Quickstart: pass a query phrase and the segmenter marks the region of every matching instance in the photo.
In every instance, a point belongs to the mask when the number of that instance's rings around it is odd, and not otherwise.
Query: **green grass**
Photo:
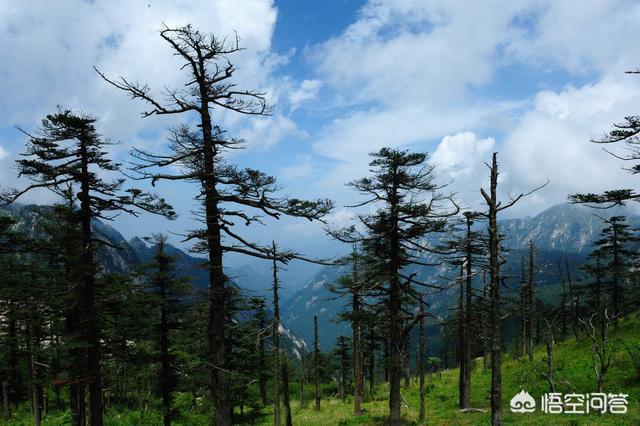
[[[640,425],[640,383],[621,342],[640,344],[640,319],[635,315],[620,322],[619,326],[612,331],[611,344],[615,351],[604,388],[605,392],[629,394],[627,415],[591,415],[542,414],[539,409],[541,395],[548,392],[548,385],[541,373],[546,367],[546,350],[544,346],[537,347],[533,364],[525,360],[510,359],[509,354],[503,355],[503,411],[505,424],[510,425]],[[487,410],[483,412],[460,413],[457,406],[458,394],[458,369],[443,371],[441,376],[433,375],[428,380],[426,399],[426,425],[475,425],[490,424],[489,397],[491,371],[483,372],[481,359],[476,359],[472,379],[472,407]],[[311,408],[301,409],[295,400],[293,410],[293,423],[308,425],[383,425],[388,412],[387,393],[386,385],[377,388],[378,401],[363,404],[366,414],[357,418],[353,417],[351,399],[345,404],[335,399],[322,399],[322,411],[316,412]],[[584,336],[578,343],[574,339],[558,342],[555,349],[555,379],[558,392],[567,393],[571,392],[586,393],[595,391],[595,377],[592,366],[590,341]],[[530,414],[510,413],[509,400],[522,389],[526,389],[538,402],[538,411]],[[410,407],[403,407],[403,416],[407,424],[418,424],[419,395],[417,382],[412,380],[411,388],[401,390]],[[268,416],[256,424],[272,424],[272,418]]]
[[[541,373],[545,368],[546,353],[543,346],[537,347],[533,364],[523,360],[511,359],[509,353],[503,356],[503,410],[506,425],[640,425],[640,382],[636,377],[632,364],[621,343],[640,345],[640,318],[633,316],[621,321],[619,326],[612,331],[611,340],[614,350],[612,365],[605,383],[605,392],[629,394],[628,414],[622,415],[560,415],[542,414],[539,408],[533,414],[517,414],[509,412],[509,399],[523,388],[535,397],[539,407],[540,396],[549,390],[547,384]],[[490,371],[482,372],[482,359],[477,359],[472,378],[472,407],[487,410],[483,412],[459,413],[457,406],[458,369],[448,370],[428,378],[426,406],[427,425],[481,425],[490,423],[489,401]],[[294,425],[383,425],[388,412],[387,387],[383,384],[376,388],[378,400],[364,403],[365,414],[357,418],[352,415],[352,401],[348,398],[346,403],[327,397],[322,400],[322,407],[319,412],[312,408],[313,401],[308,399],[308,408],[300,408],[297,391],[292,402]],[[583,393],[595,391],[595,380],[591,360],[591,344],[586,337],[577,342],[573,338],[557,343],[555,354],[555,375],[558,391],[564,393],[572,392]],[[104,422],[108,425],[161,425],[160,415],[156,410],[150,409],[144,412],[109,409]],[[180,403],[181,396],[177,396],[178,405],[184,405],[181,411],[182,418],[175,422],[176,426],[210,425],[207,407],[187,409],[187,404]],[[417,424],[419,401],[417,381],[412,380],[410,388],[402,388],[402,394],[410,406],[403,407],[403,417],[406,424]],[[257,412],[247,409],[242,424],[273,425],[272,411],[270,407]],[[13,426],[34,424],[25,404],[7,425]],[[44,426],[69,424],[69,413],[50,413],[43,421]],[[324,395],[331,395],[336,389],[332,386],[324,386]],[[292,384],[292,391],[296,390],[297,384]]]

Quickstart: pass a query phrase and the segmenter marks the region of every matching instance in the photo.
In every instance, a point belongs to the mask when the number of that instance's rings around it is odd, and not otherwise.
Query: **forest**
[[[168,56],[179,58],[186,85],[153,87],[132,77],[94,67],[95,76],[107,90],[131,98],[147,121],[176,116],[180,123],[168,129],[169,139],[149,147],[133,147],[125,164],[110,157],[111,138],[97,131],[101,117],[62,105],[29,127],[18,127],[25,145],[12,170],[21,179],[15,187],[0,181],[0,367],[1,425],[193,425],[272,424],[276,425],[421,424],[640,424],[640,277],[637,272],[640,251],[639,218],[632,209],[640,194],[629,188],[567,194],[565,204],[541,214],[537,228],[504,215],[545,192],[548,179],[510,194],[502,191],[501,154],[494,151],[484,166],[487,186],[472,189],[481,209],[467,209],[440,175],[431,153],[391,146],[372,151],[367,174],[348,183],[353,223],[340,227],[328,219],[338,206],[331,199],[297,199],[272,176],[256,168],[243,166],[235,153],[246,148],[246,141],[226,130],[218,116],[269,116],[273,107],[265,94],[234,80],[244,46],[237,34],[222,37],[193,26],[164,26],[159,32]],[[190,254],[176,247],[164,228],[127,243],[110,224],[119,216],[177,218],[170,193],[153,192],[161,182],[186,182],[196,190],[191,213],[198,226],[179,238]],[[621,117],[598,138],[583,144],[602,144],[629,170],[628,186],[633,188],[640,165],[640,116]],[[286,247],[269,225],[280,220],[317,223],[345,255],[312,256]],[[305,288],[314,295],[300,301],[298,312],[283,297],[283,269],[297,261],[316,265],[325,274]],[[266,295],[247,290],[227,263],[229,254],[259,259],[269,268],[258,280]],[[23,203],[28,193],[50,191],[57,201],[47,206]],[[245,231],[256,227],[269,234],[270,243],[254,239]],[[640,70],[631,70],[618,78],[637,78]],[[588,227],[590,234],[576,243],[577,233]],[[568,228],[553,227],[552,214]],[[308,310],[315,303],[324,303],[322,312]],[[623,155],[612,153],[608,146],[624,148]],[[539,228],[551,227],[545,238]]]

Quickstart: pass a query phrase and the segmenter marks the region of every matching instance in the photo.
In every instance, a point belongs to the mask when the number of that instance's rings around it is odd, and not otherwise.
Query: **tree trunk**
[[[259,362],[260,363],[259,382],[259,389],[260,397],[263,406],[266,406],[268,402],[267,399],[267,393],[266,389],[267,385],[267,373],[266,356],[265,349],[264,340],[260,334],[258,340]],[[264,330],[266,326],[264,316],[261,316],[260,322],[259,324],[260,330]]]
[[[408,333],[407,336],[404,340],[403,348],[404,346],[403,355],[403,374],[404,382],[403,387],[407,390],[410,386],[410,379],[411,375],[410,368],[410,338]]]
[[[214,163],[215,159],[211,120],[209,109],[207,86],[206,81],[198,81],[201,103],[199,110],[203,141],[204,177],[202,181],[204,197],[207,251],[209,264],[209,282],[210,286],[209,303],[208,339],[211,370],[211,392],[213,400],[214,418],[216,426],[230,426],[232,422],[232,407],[230,387],[229,366],[229,345],[225,336],[226,332],[226,284],[223,271],[219,200],[220,198],[216,188],[217,182],[214,173]],[[207,74],[201,69],[200,77]]]
[[[494,152],[492,161],[490,187],[489,218],[489,238],[490,272],[491,319],[491,412],[492,426],[503,425],[502,409],[501,350],[500,327],[500,286],[499,263],[499,239],[497,219],[497,213],[498,209],[497,200],[497,189],[498,173],[497,156]]]
[[[317,317],[318,316],[314,315],[314,370],[315,392],[315,410],[319,411],[321,407],[321,402],[320,379],[320,370],[319,359],[320,351],[318,337],[318,332]]]
[[[285,358],[282,363],[282,372],[283,394],[284,398],[285,418],[285,422],[286,426],[292,426],[292,418],[290,398],[289,387],[288,364]]]
[[[3,416],[4,420],[8,421],[9,420],[11,416],[11,412],[9,398],[9,384],[7,380],[3,380],[2,385],[3,408]]]
[[[103,426],[102,380],[100,334],[96,302],[96,292],[94,255],[91,224],[92,214],[90,192],[90,176],[88,168],[88,154],[85,141],[81,139],[81,167],[82,168],[80,202],[82,241],[83,248],[82,253],[82,296],[80,306],[80,318],[85,340],[88,346],[87,353],[87,362],[89,390],[89,401],[92,426]]]
[[[527,295],[525,275],[525,266],[524,255],[521,258],[521,270],[520,293],[520,298],[521,330],[521,356],[524,357],[528,354],[527,346],[528,339],[527,324]]]
[[[400,312],[401,301],[400,298],[400,288],[397,277],[391,277],[389,298],[390,328],[390,337],[389,346],[391,359],[389,370],[389,405],[390,411],[388,425],[393,426],[401,425],[401,408],[400,385],[402,370],[402,362],[403,348]]]
[[[529,361],[533,363],[533,351],[534,337],[533,333],[534,311],[534,271],[535,267],[534,256],[534,247],[531,241],[529,243],[529,263],[527,289],[527,332],[528,330],[527,350]]]
[[[554,321],[550,322],[547,322],[548,328],[547,353],[547,374],[546,374],[550,389],[550,393],[555,393],[556,389],[554,380],[553,375],[553,363],[554,347],[555,343],[553,326],[554,328]]]
[[[273,394],[274,416],[274,426],[280,426],[281,422],[280,392],[279,379],[281,373],[280,358],[280,333],[279,306],[278,283],[276,257],[276,249],[275,242],[273,242],[273,264],[272,268],[273,276],[273,300],[274,316],[272,333],[273,347]]]
[[[469,401],[468,389],[465,381],[467,377],[466,369],[468,368],[466,362],[467,361],[466,352],[467,340],[465,326],[465,316],[464,291],[465,281],[463,281],[463,265],[460,265],[458,316],[458,336],[459,340],[458,344],[459,360],[459,408],[463,409],[468,407]]]
[[[159,284],[159,290],[162,304],[161,308],[160,325],[159,329],[160,333],[160,352],[161,374],[160,381],[163,412],[163,422],[164,426],[170,426],[171,422],[171,378],[168,333],[169,335],[168,312],[168,304],[166,292],[166,282],[161,278]],[[161,240],[159,250],[164,250],[163,243]],[[160,272],[166,272],[161,270]]]
[[[29,373],[31,389],[31,399],[33,416],[35,426],[40,426],[42,421],[42,406],[43,398],[42,385],[40,382],[40,377],[37,358],[39,350],[39,334],[37,325],[34,323],[38,320],[33,318],[35,312],[33,296],[31,299],[31,315],[27,322],[28,336],[28,345],[27,349],[29,354]]]
[[[471,309],[472,303],[472,249],[472,240],[471,219],[467,218],[466,260],[465,282],[466,286],[465,290],[466,302],[465,300],[464,320],[465,340],[463,346],[463,356],[465,367],[463,382],[464,398],[462,398],[463,408],[470,408],[471,380],[472,365],[471,342],[471,330],[473,329]]]
[[[305,386],[306,374],[304,358],[304,354],[302,354],[301,359],[301,366],[300,387],[300,405],[303,409],[306,405],[305,398]]]
[[[425,382],[424,371],[424,318],[424,304],[421,296],[419,307],[419,313],[420,317],[419,330],[418,355],[417,363],[419,380],[419,394],[420,398],[419,419],[420,421],[424,421],[425,417],[425,390],[424,386]]]
[[[375,401],[375,354],[373,349],[374,347],[374,333],[373,328],[370,328],[369,338],[371,343],[370,347],[369,356],[368,374],[369,378],[369,397],[370,401]]]
[[[361,408],[363,393],[363,382],[362,363],[363,359],[361,339],[360,320],[360,301],[358,285],[358,276],[357,253],[354,246],[353,257],[354,255],[354,261],[352,274],[353,280],[352,300],[353,318],[352,322],[353,342],[354,383],[354,416],[361,416]]]

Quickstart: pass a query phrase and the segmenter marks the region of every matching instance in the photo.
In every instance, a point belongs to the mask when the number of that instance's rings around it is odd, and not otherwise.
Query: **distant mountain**
[[[584,262],[593,242],[602,230],[602,220],[594,214],[605,216],[625,214],[631,227],[640,227],[640,217],[623,209],[611,210],[593,210],[580,205],[560,204],[546,210],[534,217],[502,220],[499,224],[500,230],[505,236],[504,246],[511,250],[504,270],[516,278],[520,275],[520,258],[525,252],[529,240],[533,241],[537,249],[537,262],[547,270],[538,274],[537,280],[540,286],[557,282],[558,260],[567,256],[573,276],[579,275],[578,266]],[[336,267],[324,267],[302,285],[293,286],[293,293],[283,292],[281,311],[282,320],[293,336],[300,336],[302,344],[290,344],[301,348],[313,339],[313,315],[319,316],[320,342],[323,349],[330,349],[339,335],[347,335],[351,333],[348,324],[335,322],[336,314],[344,309],[347,301],[336,297],[327,290],[326,284],[334,282],[342,275],[349,273],[349,266]],[[92,224],[98,237],[119,248],[104,246],[99,249],[100,262],[106,272],[128,273],[136,265],[149,262],[153,258],[154,247],[137,237],[127,241],[117,230],[105,223],[97,220]],[[224,270],[234,283],[249,293],[265,297],[270,301],[271,272],[269,266],[263,262]],[[192,255],[170,245],[168,251],[177,257],[178,274],[189,277],[195,289],[208,289],[208,275],[205,258]],[[37,229],[37,222],[46,206],[14,205],[5,210],[16,219],[19,228],[32,233]],[[430,298],[431,310],[437,315],[447,315],[453,296],[453,291],[446,291]],[[412,268],[423,281],[435,280],[446,271],[444,267]],[[479,222],[477,227],[486,227],[485,223]]]
[[[571,273],[575,277],[580,274],[579,266],[585,261],[593,243],[598,237],[603,227],[602,219],[594,215],[607,217],[626,213],[629,225],[640,228],[640,216],[634,215],[625,209],[603,210],[595,210],[579,205],[561,204],[552,207],[533,217],[518,219],[508,219],[499,221],[499,230],[505,235],[504,247],[510,250],[507,263],[503,268],[504,273],[514,277],[520,277],[520,259],[526,252],[530,239],[534,243],[536,250],[536,259],[539,267],[544,270],[537,274],[536,280],[539,286],[558,282],[558,262],[566,256]],[[320,271],[282,305],[282,319],[290,326],[293,332],[309,342],[313,337],[313,316],[318,315],[320,334],[319,338],[323,349],[329,349],[334,346],[338,336],[351,334],[349,325],[345,323],[334,323],[336,313],[343,311],[348,303],[347,299],[338,299],[326,289],[326,284],[335,282],[342,275],[349,273],[349,267],[325,267]],[[439,316],[447,316],[456,290],[448,290],[429,297],[430,311]],[[422,281],[436,280],[445,273],[445,267],[413,267]],[[486,223],[478,222],[478,228],[486,227]]]

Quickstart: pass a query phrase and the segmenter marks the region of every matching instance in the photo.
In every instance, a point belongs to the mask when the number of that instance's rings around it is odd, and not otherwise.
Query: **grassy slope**
[[[640,344],[640,318],[634,317],[622,321],[618,329],[613,331],[611,339],[615,352],[605,386],[605,392],[629,394],[629,412],[624,415],[562,415],[540,414],[540,395],[548,391],[547,381],[538,373],[545,370],[546,351],[543,346],[536,348],[534,363],[510,359],[503,359],[503,408],[505,416],[505,424],[532,425],[548,424],[587,425],[640,425],[640,381],[634,379],[635,373],[621,342]],[[447,370],[439,377],[434,376],[429,381],[431,386],[427,393],[427,423],[433,425],[474,425],[490,423],[489,402],[490,372],[482,372],[482,359],[477,359],[472,381],[472,406],[488,410],[484,413],[459,413],[457,407],[457,392],[458,370]],[[577,342],[573,339],[557,343],[555,355],[556,361],[556,384],[559,392],[587,393],[595,390],[595,380],[591,360],[591,344],[584,338]],[[352,415],[352,406],[335,400],[323,400],[322,411],[316,412],[311,409],[301,409],[295,404],[293,423],[315,425],[368,425],[383,424],[388,408],[386,400],[363,404],[368,414],[355,420]],[[509,401],[522,387],[537,399],[538,409],[534,414],[512,414],[509,410]],[[412,381],[412,388],[401,391],[412,408],[403,410],[407,424],[417,424],[419,396],[417,384]],[[386,393],[386,389],[378,388],[378,396],[383,397]],[[271,418],[265,418],[262,424],[272,424]]]
[[[541,414],[539,409],[533,414],[512,414],[509,410],[509,399],[523,388],[535,397],[539,406],[540,395],[548,391],[548,387],[540,372],[544,370],[546,353],[543,346],[537,347],[534,364],[524,361],[503,358],[503,385],[505,424],[542,425],[548,424],[587,425],[640,425],[640,381],[635,379],[635,373],[621,342],[640,344],[640,318],[636,316],[624,319],[610,337],[615,351],[605,385],[606,392],[629,394],[629,412],[625,415],[559,415]],[[490,372],[482,372],[482,360],[478,359],[473,373],[472,386],[472,406],[487,411],[483,413],[459,413],[457,407],[458,369],[444,371],[440,377],[435,375],[428,379],[427,402],[427,423],[431,425],[472,425],[489,424],[488,395]],[[293,398],[293,424],[298,425],[382,425],[387,414],[386,388],[383,384],[377,389],[378,401],[365,403],[366,414],[358,418],[352,417],[352,407],[350,399],[344,404],[336,399],[323,398],[321,411],[315,412],[308,403],[309,408],[301,409],[297,397],[296,384],[292,384]],[[585,393],[594,391],[595,383],[591,359],[591,347],[588,339],[584,338],[577,342],[573,338],[556,344],[556,381],[559,392],[570,392]],[[152,410],[145,412],[119,412],[110,409],[105,419],[107,425],[154,425],[161,424],[158,411]],[[401,391],[412,408],[403,408],[406,424],[417,424],[418,406],[418,384],[413,380],[410,388]],[[206,414],[181,409],[184,417],[174,425],[209,425],[210,420]],[[42,425],[56,425],[69,424],[69,412],[48,415]],[[29,425],[33,422],[26,406],[8,425]],[[268,411],[246,424],[273,424],[272,414]],[[308,386],[308,398],[312,389]]]

